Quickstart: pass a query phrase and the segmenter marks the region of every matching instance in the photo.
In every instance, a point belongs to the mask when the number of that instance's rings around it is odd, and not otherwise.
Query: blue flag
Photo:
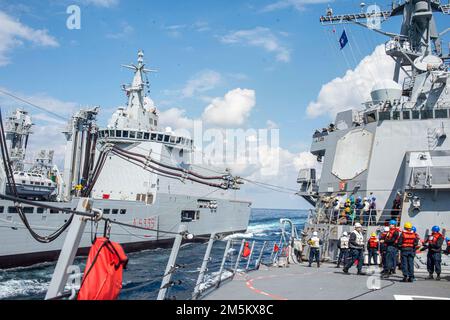
[[[348,42],[348,38],[346,34],[345,30],[344,30],[339,40],[341,50],[346,46]]]

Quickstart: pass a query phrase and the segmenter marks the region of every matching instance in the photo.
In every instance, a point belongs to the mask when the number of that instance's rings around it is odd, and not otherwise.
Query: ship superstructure
[[[73,115],[64,132],[67,142],[64,169],[61,173],[53,163],[53,151],[42,150],[30,168],[23,167],[24,154],[32,124],[29,115],[23,111],[17,111],[15,116],[7,121],[8,140],[13,142],[8,148],[14,163],[14,178],[18,196],[32,200],[44,200],[52,206],[75,209],[80,197],[91,197],[95,208],[100,209],[105,217],[142,228],[130,230],[116,224],[108,231],[113,240],[122,244],[126,250],[131,251],[171,244],[180,224],[184,224],[190,233],[197,236],[213,234],[224,235],[247,230],[251,202],[239,198],[240,179],[225,169],[199,166],[192,164],[194,150],[192,138],[175,135],[171,130],[161,131],[158,125],[158,111],[146,94],[148,84],[147,73],[153,71],[145,68],[143,51],[139,51],[137,64],[123,66],[134,71],[133,83],[122,87],[127,97],[127,105],[116,110],[105,128],[99,127],[96,119],[101,109],[97,107],[82,109]],[[39,243],[34,240],[23,225],[13,202],[0,200],[0,221],[2,244],[0,251],[0,268],[20,266],[56,259],[64,241],[64,234],[51,243]],[[51,233],[67,222],[71,215],[54,210],[29,206],[22,207],[32,228],[43,234]],[[85,230],[81,243],[81,253],[85,252],[98,230]],[[40,187],[52,187],[52,192],[48,196],[37,192]],[[34,188],[34,194],[25,192],[31,183]],[[5,180],[2,175],[2,182],[9,193]],[[36,179],[46,180],[44,185]]]
[[[387,78],[373,84],[370,101],[364,102],[361,110],[352,109],[338,113],[334,122],[328,128],[314,132],[311,151],[323,165],[319,180],[314,169],[301,170],[298,178],[301,188],[299,194],[315,207],[309,218],[304,230],[306,239],[315,229],[325,240],[323,252],[326,259],[335,260],[337,252],[337,241],[343,232],[351,230],[354,223],[362,221],[367,233],[378,232],[391,219],[397,219],[399,223],[409,221],[415,226],[422,238],[427,236],[432,225],[439,225],[445,232],[450,226],[450,143],[447,133],[450,129],[449,55],[442,46],[442,37],[449,29],[439,33],[434,17],[436,13],[449,14],[449,5],[440,1],[416,1],[393,2],[391,10],[356,14],[334,15],[331,9],[319,21],[324,25],[352,23],[367,27],[374,18],[383,22],[394,16],[403,17],[400,33],[396,34],[377,29],[373,30],[391,38],[385,43],[386,53],[395,60],[394,79]],[[371,204],[370,211],[364,213],[363,206],[357,205],[365,201]],[[346,212],[344,206],[351,206]]]

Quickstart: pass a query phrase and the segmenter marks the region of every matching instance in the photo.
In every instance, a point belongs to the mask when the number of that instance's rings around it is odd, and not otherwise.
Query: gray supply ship
[[[351,23],[366,27],[376,18],[383,22],[393,17],[401,17],[402,25],[399,34],[374,30],[391,38],[385,43],[386,53],[395,60],[394,78],[374,83],[370,101],[362,102],[363,107],[357,110],[353,109],[338,113],[334,122],[326,129],[316,131],[313,136],[311,151],[322,165],[319,179],[315,168],[301,170],[298,177],[300,195],[316,208],[311,211],[300,237],[293,229],[290,240],[282,242],[293,252],[295,242],[300,241],[304,246],[304,258],[308,259],[309,247],[307,243],[315,230],[323,241],[320,257],[327,262],[336,262],[338,253],[338,241],[344,232],[352,231],[356,222],[362,222],[365,235],[365,244],[371,233],[380,233],[391,219],[396,219],[401,227],[407,222],[412,222],[422,240],[429,235],[432,226],[439,226],[444,236],[450,225],[450,93],[449,52],[444,52],[441,39],[449,29],[448,20],[443,32],[439,33],[434,17],[435,13],[449,15],[450,5],[436,0],[411,0],[402,2],[394,1],[390,10],[368,13],[334,15],[331,7],[320,19],[322,26]],[[299,263],[293,255],[288,254],[289,268],[279,268],[280,263],[274,259],[269,262],[269,267],[261,267],[258,271],[241,276],[205,297],[211,299],[315,299],[449,299],[449,287],[450,258],[442,255],[443,281],[427,281],[426,253],[416,254],[415,263],[417,281],[412,284],[400,284],[401,274],[388,280],[381,280],[376,269],[366,277],[346,275],[334,266],[326,263],[320,268],[309,268]],[[369,216],[364,218],[362,209],[354,205],[359,199],[377,204],[369,210]],[[350,210],[344,211],[347,202]],[[402,81],[401,72],[406,76]]]
[[[28,112],[19,109],[6,119],[4,127],[10,161],[14,174],[15,187],[7,182],[2,164],[0,179],[0,193],[14,194],[21,198],[35,200],[58,208],[75,209],[81,196],[90,196],[94,201],[94,206],[102,210],[104,216],[116,221],[136,226],[142,229],[129,229],[115,223],[109,231],[111,237],[128,251],[164,246],[171,243],[181,223],[196,237],[213,233],[222,235],[246,231],[250,214],[250,202],[239,198],[239,188],[242,182],[229,171],[193,164],[197,151],[191,138],[175,135],[171,130],[159,130],[158,112],[146,94],[148,84],[147,73],[153,71],[145,68],[144,53],[139,51],[137,64],[123,66],[135,72],[131,85],[122,87],[128,98],[126,107],[119,108],[112,116],[106,128],[99,128],[96,122],[99,107],[79,111],[73,116],[64,133],[67,141],[64,169],[62,173],[53,162],[53,151],[41,151],[32,166],[25,164],[25,153],[29,142],[32,143],[32,120]],[[40,243],[34,240],[20,218],[15,205],[12,201],[0,200],[0,268],[23,266],[57,259],[65,238],[65,233],[51,243]],[[31,205],[23,205],[22,209],[32,229],[43,235],[52,233],[69,220],[70,215],[54,209],[39,208]],[[79,253],[86,253],[94,235],[103,231],[87,227],[81,242]]]

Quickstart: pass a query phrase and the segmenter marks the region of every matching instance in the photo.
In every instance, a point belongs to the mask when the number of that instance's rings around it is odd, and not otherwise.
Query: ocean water
[[[123,288],[119,299],[148,300],[155,300],[171,249],[155,249],[129,254],[129,262],[127,268],[124,272]],[[230,249],[225,267],[232,269],[236,260],[242,238],[246,238],[250,242],[255,240],[255,255],[259,255],[263,242],[268,241],[263,257],[263,262],[269,259],[274,242],[279,241],[281,234],[279,219],[288,218],[292,220],[299,230],[301,230],[307,218],[307,212],[301,210],[253,209],[248,229],[245,234],[238,234],[231,236],[233,245]],[[0,270],[0,299],[43,299],[51,279],[55,263],[46,263],[30,267],[4,270]],[[193,292],[206,248],[206,243],[192,243],[183,245],[180,250],[177,262],[182,268],[177,269],[172,278],[173,282],[182,281],[180,283],[171,287],[168,291],[168,298],[181,300],[190,298]],[[226,241],[216,241],[213,247],[207,273],[205,277],[206,286],[217,278],[218,272],[224,253]],[[79,258],[75,261],[84,269],[85,258]],[[242,261],[240,268],[245,268],[246,261]],[[257,257],[253,257],[250,267],[252,267]]]

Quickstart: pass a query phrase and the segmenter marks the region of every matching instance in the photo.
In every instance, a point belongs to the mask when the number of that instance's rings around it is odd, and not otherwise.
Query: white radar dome
[[[398,83],[394,81],[389,79],[385,79],[380,81],[376,83],[372,89],[371,93],[372,101],[375,102],[390,101],[399,100],[402,95],[402,87]]]

